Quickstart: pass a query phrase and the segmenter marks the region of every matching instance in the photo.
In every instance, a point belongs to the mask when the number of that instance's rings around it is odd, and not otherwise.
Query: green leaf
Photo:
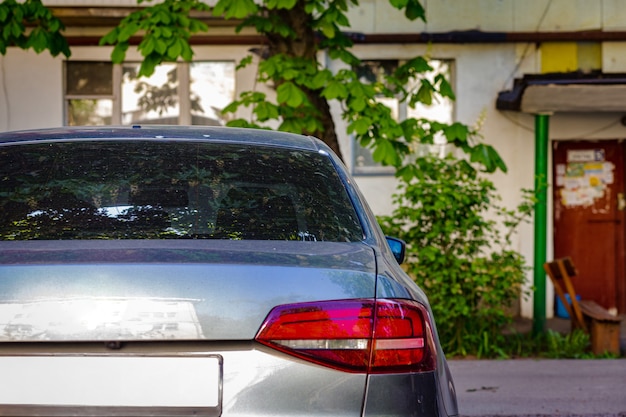
[[[248,55],[240,61],[236,67],[236,70],[242,69],[251,64],[253,60],[253,56],[252,55]]]
[[[422,80],[421,85],[418,91],[415,95],[415,99],[420,102],[426,105],[431,105],[433,101],[433,93],[434,89],[432,85],[426,80]]]
[[[278,103],[285,104],[291,107],[297,107],[301,105],[305,100],[305,96],[301,89],[298,88],[294,83],[290,82],[286,82],[277,87],[277,99]]]
[[[185,28],[189,28],[191,24],[191,21],[188,17],[184,15],[180,15],[179,17],[178,15],[178,21],[179,25]]]
[[[418,0],[408,0],[405,10],[405,16],[410,20],[421,19],[425,21],[425,10],[421,4]]]
[[[273,104],[265,101],[257,104],[255,108],[254,113],[256,114],[257,118],[260,122],[265,122],[263,121],[278,119],[279,115],[278,108]]]
[[[362,135],[366,134],[372,125],[372,119],[368,117],[360,117],[348,126],[348,133],[354,132],[358,135]]]
[[[172,29],[166,26],[160,26],[155,28],[155,36],[157,30],[160,30],[160,35],[157,35],[157,36],[165,38],[171,38],[173,35],[173,33]]]
[[[175,39],[170,46],[167,51],[167,57],[171,60],[175,60],[181,53],[183,48],[182,45],[183,41],[180,39]]]
[[[189,24],[189,29],[190,33],[195,33],[200,31],[204,32],[208,30],[208,26],[202,22],[195,19],[190,19]]]
[[[309,86],[312,90],[322,89],[326,84],[331,77],[331,73],[327,70],[323,70],[321,71],[317,71],[314,76],[310,79]]]
[[[286,80],[292,80],[300,75],[300,71],[299,70],[294,68],[284,70],[281,74],[282,78]]]
[[[362,112],[367,106],[367,101],[361,96],[357,96],[359,97],[353,97],[349,99],[347,104],[350,109],[355,112]]]
[[[139,44],[138,48],[144,56],[147,55],[151,54],[154,50],[155,46],[155,41],[153,37],[152,36],[148,36]]]
[[[321,31],[325,37],[330,38],[334,38],[336,33],[336,29],[334,25],[332,23],[325,21],[320,21],[318,27],[320,31],[321,29]]]
[[[213,10],[215,16],[223,16],[227,19],[242,19],[257,12],[258,7],[253,0],[219,0]]]
[[[235,119],[235,120],[228,121],[226,125],[230,127],[234,127],[253,128],[261,128],[261,127],[244,119]]]
[[[125,42],[129,40],[131,36],[133,36],[139,29],[139,25],[134,22],[132,22],[122,27],[118,35],[117,40],[119,42]]]
[[[408,0],[390,0],[390,4],[394,7],[398,9],[402,9],[407,6]]]
[[[188,62],[192,61],[194,53],[188,42],[184,41],[182,42],[183,49],[181,53],[181,57],[187,62]]]
[[[374,150],[372,154],[373,159],[386,165],[390,165],[395,166],[398,159],[397,154],[393,145],[391,141],[384,139],[378,139],[375,144]]]
[[[108,44],[112,44],[116,42],[117,38],[118,38],[119,30],[118,28],[115,28],[109,32],[104,36],[100,39],[99,44],[101,46]]]
[[[451,125],[447,126],[443,129],[444,134],[446,138],[449,142],[460,141],[467,144],[467,139],[469,132],[468,127],[460,123],[456,122]]]
[[[238,101],[234,101],[230,103],[225,107],[223,108],[221,112],[224,113],[235,113],[238,109],[240,104]]]
[[[294,8],[297,3],[297,0],[279,0],[278,4],[278,8],[285,9],[289,10]]]
[[[48,41],[46,36],[43,32],[41,28],[36,27],[31,33],[26,44],[26,48],[32,48],[37,53],[42,52],[48,45]]]
[[[446,78],[442,74],[438,74],[435,78],[436,83],[440,84],[439,85],[439,92],[442,96],[447,97],[453,100],[455,100],[455,95],[450,84],[448,82]]]
[[[144,58],[140,66],[138,73],[139,76],[145,76],[149,77],[154,73],[156,66],[162,62],[162,55],[153,53]]]
[[[321,95],[329,100],[336,99],[345,99],[349,95],[348,89],[344,83],[337,80],[331,80],[326,87],[322,92]]]
[[[111,54],[111,58],[112,62],[118,64],[123,62],[125,58],[126,54],[126,50],[128,49],[128,43],[126,42],[121,42],[116,45],[113,50]]]
[[[287,132],[295,133],[300,134],[302,133],[304,129],[304,125],[300,119],[295,119],[291,118],[293,119],[287,119],[283,121],[279,127],[279,130]]]
[[[161,38],[157,38],[155,42],[155,45],[154,50],[156,54],[163,55],[166,53],[168,46],[167,42],[163,39]]]
[[[497,152],[492,146],[484,144],[479,144],[472,148],[470,159],[471,162],[477,162],[484,166],[486,172],[492,173],[499,169],[506,173],[507,172],[507,168],[505,163]]]
[[[14,37],[18,37],[24,32],[24,28],[23,25],[13,22],[12,26],[11,24],[12,29],[12,33]]]
[[[159,23],[157,22],[163,23],[163,25],[168,25],[170,24],[172,20],[169,13],[164,10],[161,10],[154,15],[154,19],[155,23]]]

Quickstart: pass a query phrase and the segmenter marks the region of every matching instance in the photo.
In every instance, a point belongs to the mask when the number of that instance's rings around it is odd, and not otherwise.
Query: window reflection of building
[[[138,77],[139,63],[126,63],[122,65],[114,65],[109,62],[83,61],[67,61],[65,67],[65,124],[70,125],[113,125],[141,123],[146,124],[223,125],[226,121],[220,111],[235,98],[235,63],[230,61],[203,61],[191,63],[163,64],[157,67],[154,74],[149,77]]]
[[[449,98],[437,97],[430,106],[419,103],[412,107],[396,98],[381,97],[377,100],[390,108],[392,116],[399,121],[409,118],[424,118],[444,123],[453,123],[454,104]],[[360,67],[354,68],[362,83],[385,82],[385,77],[392,74],[403,61],[397,60],[363,60]],[[352,165],[354,174],[393,174],[394,170],[389,167],[385,167],[374,161],[371,150],[361,146],[353,140]],[[451,79],[452,61],[432,59],[429,63],[433,70],[424,74],[425,78],[432,82],[437,74],[441,73],[445,74],[447,79]],[[433,147],[445,149],[445,138],[436,138],[437,144]],[[419,80],[414,80],[414,84],[406,87],[410,90],[418,87]],[[423,152],[425,149],[417,149],[416,152]]]
[[[204,337],[194,305],[198,300],[188,299],[146,298],[79,298],[26,301],[22,302],[0,303],[0,340],[64,340],[68,339],[111,340],[122,338],[137,340],[146,339],[195,339]]]

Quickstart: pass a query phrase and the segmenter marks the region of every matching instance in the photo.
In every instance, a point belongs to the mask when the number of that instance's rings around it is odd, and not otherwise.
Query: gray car
[[[0,416],[452,416],[458,414],[454,387],[426,296],[399,266],[404,256],[404,242],[383,235],[361,194],[339,159],[319,140],[306,136],[254,129],[132,126],[127,127],[69,128],[0,133]]]

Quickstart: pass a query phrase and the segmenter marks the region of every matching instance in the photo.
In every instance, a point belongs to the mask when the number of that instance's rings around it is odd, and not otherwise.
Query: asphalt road
[[[550,360],[516,359],[514,360],[450,360],[449,364],[456,386],[460,415],[465,416],[546,416],[626,417],[626,359],[568,360]]]

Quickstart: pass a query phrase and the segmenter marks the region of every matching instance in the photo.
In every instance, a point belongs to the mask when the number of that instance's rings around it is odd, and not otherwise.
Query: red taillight
[[[426,310],[421,304],[407,300],[383,300],[362,299],[358,300],[331,301],[284,305],[273,308],[257,335],[256,340],[273,348],[315,363],[350,372],[390,373],[431,371],[435,369],[435,353],[432,347],[432,333]]]

